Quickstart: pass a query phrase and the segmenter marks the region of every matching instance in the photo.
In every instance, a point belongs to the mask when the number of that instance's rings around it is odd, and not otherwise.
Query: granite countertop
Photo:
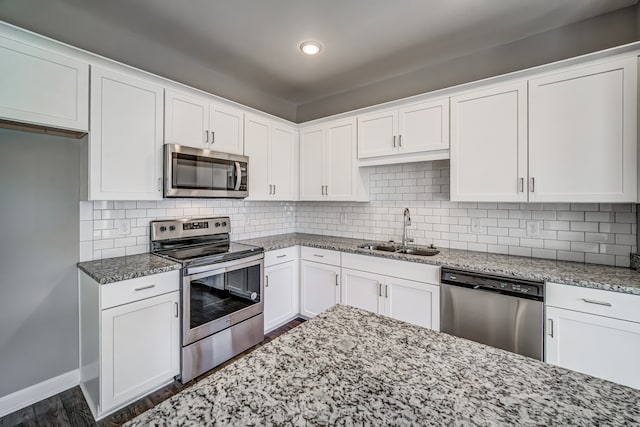
[[[77,263],[78,268],[84,272],[101,285],[165,272],[180,269],[181,264],[148,253],[107,259]]]
[[[174,396],[129,422],[125,426],[198,425],[520,425],[627,425],[640,423],[640,391],[484,345],[412,325],[351,307],[338,305],[283,335]]]
[[[605,266],[601,265],[561,261],[450,249],[440,249],[440,254],[428,257],[378,251],[357,248],[363,240],[338,237],[296,233],[244,240],[240,242],[264,247],[268,251],[298,245],[387,258],[429,264],[458,269],[513,277],[522,279],[552,282],[640,295],[640,272],[627,268]]]

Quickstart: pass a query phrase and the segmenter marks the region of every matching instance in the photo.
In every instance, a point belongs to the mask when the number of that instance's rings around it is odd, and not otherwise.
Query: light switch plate
[[[542,221],[527,221],[526,226],[526,233],[528,237],[539,237],[540,235],[540,231],[542,230],[543,226]]]
[[[478,218],[471,218],[470,228],[470,232],[473,233],[480,233],[481,229],[480,219]]]
[[[131,225],[130,220],[126,219],[119,219],[121,220],[117,220],[117,224],[118,232],[121,235],[127,235],[131,233]]]

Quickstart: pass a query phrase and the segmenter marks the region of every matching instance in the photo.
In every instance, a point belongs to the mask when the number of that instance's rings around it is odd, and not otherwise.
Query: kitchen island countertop
[[[283,335],[132,420],[126,426],[197,425],[546,425],[626,425],[640,423],[640,391],[473,342],[412,325],[347,306],[338,305]]]
[[[291,233],[244,240],[240,242],[264,247],[267,251],[298,245],[387,258],[405,261],[416,262],[469,271],[506,276],[528,280],[543,281],[618,292],[640,295],[640,272],[629,268],[616,267],[594,264],[562,261],[451,249],[440,249],[440,254],[433,256],[420,256],[363,249],[357,247],[367,240],[297,233]]]

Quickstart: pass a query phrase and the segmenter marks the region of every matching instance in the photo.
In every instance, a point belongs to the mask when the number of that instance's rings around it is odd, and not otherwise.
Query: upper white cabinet
[[[167,90],[165,96],[165,142],[235,154],[243,154],[244,128],[244,112],[240,109],[212,102],[208,97]]]
[[[440,158],[448,158],[449,138],[449,98],[410,104],[404,107],[369,113],[358,117],[358,157],[363,164],[377,164],[392,163],[400,161],[419,161]],[[418,153],[422,154],[431,153],[430,157],[418,156]],[[374,159],[387,156],[387,160]],[[417,154],[410,156],[405,156],[409,154]]]
[[[637,58],[627,59],[585,67],[574,67],[570,70],[545,75],[529,81],[529,200],[537,202],[636,202],[637,193]]]
[[[302,128],[300,135],[300,200],[364,201],[368,199],[367,189],[368,173],[367,169],[358,169],[356,158],[356,122],[354,118],[334,121],[321,125]]]
[[[451,183],[450,188],[452,201],[526,201],[527,159],[527,81],[520,81],[459,95],[451,98]]]
[[[89,67],[87,63],[0,36],[0,119],[75,130],[87,131],[89,118]]]
[[[249,162],[248,183],[250,200],[298,200],[298,182],[297,177],[298,131],[293,127],[284,125],[278,122],[269,120],[265,118],[247,114],[245,118],[244,130],[245,140],[245,155],[250,158]]]
[[[89,200],[162,200],[162,158],[163,88],[153,83],[111,70],[93,66],[91,82],[91,131],[89,137]]]

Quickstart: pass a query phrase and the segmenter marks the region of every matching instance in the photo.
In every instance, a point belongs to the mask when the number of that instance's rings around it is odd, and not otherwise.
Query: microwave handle
[[[242,176],[242,171],[241,167],[240,162],[235,162],[236,174],[236,182],[234,190],[237,191],[241,190],[240,189],[241,182]]]

